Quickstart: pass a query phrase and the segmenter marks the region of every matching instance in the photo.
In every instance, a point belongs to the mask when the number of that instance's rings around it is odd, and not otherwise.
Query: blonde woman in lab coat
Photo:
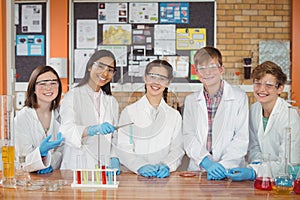
[[[118,155],[122,164],[133,172],[145,177],[153,177],[164,178],[169,176],[171,171],[175,171],[180,164],[184,153],[182,139],[182,119],[180,113],[171,107],[166,102],[166,98],[168,90],[168,87],[173,77],[173,68],[167,61],[161,60],[154,60],[146,66],[144,78],[146,93],[140,100],[128,106],[122,111],[119,122],[119,125],[127,124],[132,122],[134,125],[123,127],[118,130]]]
[[[220,51],[213,47],[204,47],[197,51],[194,57],[194,61],[198,78],[203,83],[203,87],[199,89],[199,91],[189,95],[185,98],[183,117],[183,133],[185,150],[190,159],[188,170],[194,171],[205,170],[207,173],[207,179],[212,180],[220,180],[226,178],[227,169],[240,166],[244,166],[244,156],[246,155],[249,141],[248,114],[248,99],[246,93],[238,87],[233,87],[220,77],[224,72],[224,66],[222,62],[222,56]]]
[[[74,169],[78,167],[93,169],[100,164],[100,162],[111,165],[114,168],[119,168],[119,161],[112,152],[112,143],[114,143],[116,139],[114,132],[118,117],[118,103],[111,93],[110,83],[116,71],[116,61],[114,55],[110,51],[104,50],[99,50],[94,53],[87,62],[86,69],[84,77],[78,85],[67,93],[63,99],[60,111],[62,123],[60,129],[65,139],[65,150],[61,167],[61,169]],[[81,157],[81,163],[77,163],[77,157]],[[83,166],[78,166],[78,164],[83,164]]]
[[[35,68],[30,77],[28,84],[26,96],[25,105],[20,111],[18,111],[14,121],[15,123],[16,145],[16,154],[20,157],[25,155],[25,169],[30,172],[36,172],[40,174],[50,173],[55,169],[59,169],[61,163],[63,150],[63,146],[60,146],[64,139],[59,132],[60,118],[58,112],[58,110],[62,92],[62,85],[57,73],[51,66],[40,66]]]
[[[250,110],[250,139],[248,153],[249,168],[237,168],[229,170],[229,176],[233,180],[239,181],[248,179],[253,180],[260,165],[261,165],[263,154],[269,154],[271,161],[271,168],[274,176],[277,176],[283,166],[285,154],[285,146],[287,141],[285,128],[289,126],[292,130],[291,135],[292,147],[291,156],[291,162],[296,163],[300,163],[300,119],[296,109],[289,109],[290,104],[285,101],[280,95],[283,92],[287,77],[278,65],[270,61],[266,61],[255,68],[252,73],[253,81],[253,91],[257,102],[251,105]]]

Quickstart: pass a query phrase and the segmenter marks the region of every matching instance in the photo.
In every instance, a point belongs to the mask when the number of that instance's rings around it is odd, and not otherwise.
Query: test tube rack
[[[73,169],[73,182],[70,187],[79,188],[118,188],[119,183],[117,180],[117,169],[114,169],[107,168],[103,169]]]

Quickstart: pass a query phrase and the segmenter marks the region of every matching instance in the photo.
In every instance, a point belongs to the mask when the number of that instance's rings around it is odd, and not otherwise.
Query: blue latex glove
[[[112,158],[111,159],[111,163],[110,168],[115,169],[117,169],[116,174],[119,175],[120,173],[120,163],[118,158],[114,157]]]
[[[148,164],[146,165],[145,165],[139,168],[137,172],[142,176],[147,177],[153,177],[157,176],[157,173],[158,167],[154,165]]]
[[[212,161],[206,156],[202,161],[200,164],[200,166],[204,168],[207,172],[210,177],[214,177],[215,180],[220,180],[225,178],[226,176],[226,171],[224,167],[219,163]],[[209,176],[206,177],[209,178]]]
[[[164,178],[170,176],[170,170],[168,166],[164,164],[158,164],[156,165],[158,169],[157,173],[157,177],[160,178]]]
[[[231,179],[233,181],[237,181],[250,180],[254,180],[255,178],[255,171],[251,168],[233,168],[229,170],[228,169],[227,177]]]
[[[107,122],[105,122],[99,125],[97,125],[89,126],[87,129],[87,134],[90,136],[92,136],[100,134],[104,135],[106,134],[113,133],[115,129],[115,127],[109,123]]]
[[[49,141],[51,137],[51,135],[47,136],[42,142],[39,148],[41,156],[47,156],[49,150],[53,149],[57,147],[61,144],[62,141],[64,141],[64,136],[63,138],[61,133],[60,131],[57,135],[57,140],[51,141]]]
[[[46,174],[52,172],[53,170],[52,166],[50,165],[49,167],[44,169],[40,170],[37,171],[37,174]]]

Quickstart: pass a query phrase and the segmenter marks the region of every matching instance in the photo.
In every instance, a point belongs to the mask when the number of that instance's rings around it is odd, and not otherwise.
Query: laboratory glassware
[[[0,125],[1,129],[0,136],[1,141],[2,159],[3,168],[2,179],[2,185],[3,187],[14,188],[16,187],[15,172],[15,164],[14,166],[15,161],[14,130],[13,122],[14,116],[14,96],[10,95],[1,95],[0,98]]]
[[[300,194],[300,170],[299,170],[295,179],[294,184],[294,188],[293,189],[296,194]]]
[[[256,178],[254,181],[254,186],[256,189],[263,190],[272,190],[272,186],[274,183],[273,177],[270,165],[270,154],[263,154],[262,157],[262,162],[258,169]]]

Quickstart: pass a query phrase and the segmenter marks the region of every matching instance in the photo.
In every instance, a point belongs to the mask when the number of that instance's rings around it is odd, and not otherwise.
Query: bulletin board
[[[46,2],[42,2],[38,3],[16,3],[15,12],[16,41],[15,44],[15,58],[16,78],[16,82],[28,82],[32,72],[37,66],[46,64]]]
[[[204,46],[215,46],[215,1],[188,1],[162,2],[150,3],[136,2],[131,1],[122,3],[86,2],[75,1],[72,6],[73,14],[72,18],[74,26],[72,33],[72,40],[71,64],[73,70],[70,84],[75,83],[80,81],[84,73],[86,62],[95,49],[107,49],[113,51],[117,59],[117,71],[113,78],[113,82],[118,83],[143,83],[143,67],[152,60],[157,59],[164,59],[168,61],[173,65],[175,76],[172,82],[179,83],[188,83],[199,82],[196,76],[193,76],[193,54],[200,48]],[[146,17],[140,17],[141,12],[137,11],[135,7],[142,5]],[[122,39],[115,39],[117,35],[111,34],[121,30]],[[180,12],[169,12],[170,9],[176,10],[181,9]],[[84,31],[94,29],[90,32]],[[174,67],[175,64],[178,68]]]

